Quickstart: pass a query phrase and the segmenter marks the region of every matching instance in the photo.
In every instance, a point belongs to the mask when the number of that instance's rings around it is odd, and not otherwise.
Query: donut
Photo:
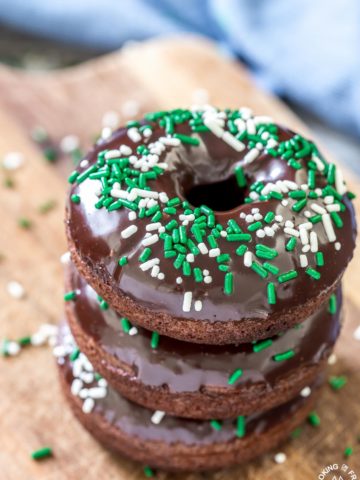
[[[356,228],[351,198],[339,167],[325,160],[313,142],[277,124],[269,117],[255,115],[247,108],[221,110],[208,106],[149,113],[140,121],[132,121],[106,139],[101,139],[69,177],[70,187],[66,213],[66,229],[71,256],[80,273],[112,308],[128,318],[134,324],[164,335],[189,342],[213,344],[247,343],[275,335],[306,319],[324,303],[336,289],[354,251]]]
[[[164,336],[156,337],[148,330],[132,326],[127,319],[116,314],[77,272],[73,265],[69,265],[66,277],[66,287],[77,292],[77,300],[65,302],[67,320],[79,348],[90,360],[97,372],[104,376],[119,393],[128,399],[150,409],[163,411],[176,416],[204,419],[225,419],[267,410],[288,401],[313,382],[322,370],[340,332],[340,314],[342,301],[340,288],[321,308],[302,323],[273,338],[249,344],[216,346],[212,345],[202,345],[181,341]]]
[[[84,354],[79,352],[63,324],[57,354],[62,389],[76,417],[93,436],[108,448],[115,452],[152,467],[175,471],[192,471],[213,470],[240,464],[275,447],[290,436],[291,432],[303,421],[313,408],[318,394],[319,378],[312,387],[310,395],[306,397],[299,395],[284,404],[264,413],[255,413],[251,415],[230,420],[219,421],[192,420],[169,416],[160,411],[151,411],[126,400],[110,387],[105,380],[92,371],[90,363]]]

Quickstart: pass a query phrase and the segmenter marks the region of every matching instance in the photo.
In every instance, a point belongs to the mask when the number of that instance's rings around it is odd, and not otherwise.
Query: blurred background
[[[308,124],[319,138],[344,162],[360,174],[360,2],[356,0],[219,0],[56,0],[47,3],[42,0],[0,0],[0,62],[19,68],[31,70],[46,70],[69,66],[120,48],[130,42],[138,42],[154,37],[191,33],[205,36],[216,42],[222,55],[234,57],[247,66],[258,84],[284,99]]]

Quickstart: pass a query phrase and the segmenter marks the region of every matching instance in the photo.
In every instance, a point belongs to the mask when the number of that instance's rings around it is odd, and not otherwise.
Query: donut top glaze
[[[91,370],[92,366],[84,354],[79,352],[66,326],[63,326],[60,331],[60,337],[57,353],[58,363],[73,395],[79,397],[81,402],[84,413],[102,415],[109,424],[118,428],[129,435],[137,437],[144,440],[161,441],[171,444],[181,443],[187,445],[206,445],[231,441],[237,438],[241,438],[252,433],[261,434],[295,414],[309,399],[299,395],[290,401],[264,413],[255,413],[245,417],[241,416],[236,419],[219,422],[215,420],[209,421],[193,420],[169,416],[160,411],[153,412],[125,399],[109,386],[106,381]],[[312,396],[317,390],[323,379],[319,379],[311,386]]]
[[[320,309],[303,323],[281,334],[265,340],[248,344],[219,346],[200,345],[177,340],[164,336],[154,338],[154,334],[142,328],[132,326],[127,319],[116,314],[79,274],[74,267],[70,266],[67,273],[68,282],[77,295],[76,301],[68,303],[82,331],[107,353],[126,366],[122,374],[147,386],[156,387],[166,386],[171,393],[196,392],[205,388],[212,388],[232,389],[243,386],[247,388],[256,385],[269,392],[280,379],[286,377],[298,368],[306,368],[319,363],[329,355],[340,332],[340,314],[342,301],[341,288]],[[236,372],[242,372],[237,379]]]
[[[142,122],[131,122],[95,147],[70,176],[71,190],[67,211],[68,236],[80,257],[113,291],[131,298],[146,311],[166,313],[174,317],[211,321],[238,321],[246,318],[265,319],[271,315],[279,315],[327,292],[341,277],[353,253],[356,231],[353,209],[340,169],[323,158],[314,144],[301,136],[278,126],[269,117],[255,116],[247,109],[221,111],[211,107],[164,111],[147,114]]]

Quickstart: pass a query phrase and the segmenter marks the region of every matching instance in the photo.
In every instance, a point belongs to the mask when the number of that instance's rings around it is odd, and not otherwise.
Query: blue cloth
[[[186,32],[203,34],[224,45],[249,65],[257,79],[262,85],[317,114],[334,125],[360,136],[360,2],[356,0],[122,0],[13,0],[0,0],[0,21],[46,37],[88,46],[103,50],[115,49],[128,40],[141,40],[155,36]]]

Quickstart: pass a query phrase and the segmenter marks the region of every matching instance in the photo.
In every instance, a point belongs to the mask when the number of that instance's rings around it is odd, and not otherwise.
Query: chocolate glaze
[[[194,344],[173,339],[162,335],[158,346],[155,350],[150,347],[151,332],[139,327],[137,336],[130,336],[122,330],[119,316],[112,309],[102,310],[96,293],[71,265],[68,270],[68,286],[77,291],[77,299],[69,305],[82,330],[105,352],[124,364],[129,365],[132,373],[124,371],[122,374],[145,385],[155,387],[166,386],[171,393],[195,392],[207,387],[234,389],[228,382],[229,375],[237,368],[243,369],[243,375],[237,383],[238,387],[249,387],[254,384],[262,386],[268,393],[276,382],[290,374],[295,369],[317,364],[328,356],[340,332],[340,314],[342,301],[341,288],[337,289],[337,312],[333,315],[328,312],[328,303],[299,326],[288,330],[279,336],[273,337],[273,344],[265,350],[255,353],[252,349],[252,344],[217,346]],[[296,353],[293,358],[280,362],[275,362],[272,357],[293,348]]]
[[[217,240],[221,249],[232,255],[231,270],[234,274],[234,293],[229,296],[223,294],[224,273],[217,269],[215,259],[200,255],[197,259],[200,269],[210,268],[215,273],[211,285],[196,283],[192,276],[186,277],[180,287],[175,281],[179,272],[173,268],[173,260],[163,258],[161,241],[153,246],[153,255],[161,257],[161,269],[166,275],[162,282],[139,269],[138,257],[143,249],[141,243],[148,219],[137,219],[138,232],[127,240],[121,239],[120,232],[130,225],[127,208],[109,212],[104,208],[97,210],[94,206],[98,198],[95,193],[99,186],[99,180],[86,180],[81,184],[72,186],[69,194],[79,194],[82,202],[78,204],[69,201],[67,207],[67,226],[69,241],[75,248],[80,258],[100,280],[111,287],[114,295],[124,295],[133,300],[147,312],[166,314],[178,319],[184,318],[209,321],[239,321],[243,319],[263,320],[275,315],[280,316],[291,309],[330,291],[339,280],[352,256],[355,243],[356,229],[352,205],[348,198],[344,197],[346,211],[341,214],[344,226],[335,230],[342,249],[335,251],[334,244],[328,242],[321,222],[313,226],[319,241],[319,249],[324,253],[325,265],[320,268],[321,278],[316,281],[310,278],[299,265],[299,252],[285,252],[284,246],[287,239],[281,234],[261,239],[261,242],[281,252],[274,263],[284,272],[296,268],[300,275],[294,280],[277,286],[277,303],[269,306],[266,290],[266,282],[251,270],[243,267],[243,258],[235,255],[236,242],[227,242],[222,237]],[[149,183],[158,191],[165,191],[170,198],[176,196],[184,200],[188,191],[195,186],[228,179],[233,175],[235,166],[242,165],[250,184],[253,180],[274,181],[281,179],[293,180],[300,184],[308,182],[306,169],[294,170],[281,158],[273,158],[264,151],[253,163],[244,166],[242,160],[246,151],[239,153],[210,133],[200,133],[201,145],[196,147],[182,146],[165,152],[161,161],[166,161],[171,167],[156,180]],[[239,216],[240,212],[249,213],[256,206],[264,216],[270,210],[297,224],[307,221],[303,213],[295,213],[274,199],[265,202],[241,204],[245,195],[250,192],[239,189],[239,206],[233,210],[216,212],[216,221],[226,226],[228,220],[234,218],[246,232],[246,224]],[[107,141],[96,146],[86,157],[90,164],[95,163],[98,152],[106,148],[113,149],[124,143],[136,150],[136,146],[128,137],[125,129],[120,129]],[[182,310],[183,295],[184,291],[193,291],[193,300],[202,299],[203,307],[199,313],[192,309],[188,314]],[[143,143],[151,142],[164,132],[156,127],[152,136]],[[280,141],[287,139],[293,135],[288,130],[280,129]],[[128,256],[129,263],[123,267],[118,266],[118,259],[124,255]],[[188,125],[179,125],[176,130],[181,133],[190,133]],[[312,259],[310,265],[315,266]]]
[[[158,426],[151,422],[152,411],[126,400],[108,386],[108,393],[105,398],[97,400],[93,412],[103,416],[108,423],[118,428],[127,434],[148,441],[161,441],[169,444],[202,445],[210,445],[216,443],[230,442],[236,439],[236,423],[232,420],[223,420],[221,430],[215,430],[208,421],[203,421],[179,418],[166,415]],[[274,425],[285,421],[307,402],[310,398],[304,398],[299,395],[287,403],[266,412],[249,415],[246,419],[246,435],[254,433],[259,434],[264,433]],[[69,388],[73,379],[70,359],[66,356],[64,361],[58,366],[65,377]],[[312,396],[316,393],[318,387],[323,380],[319,378],[312,387]],[[64,334],[66,327],[63,326],[60,335]]]

